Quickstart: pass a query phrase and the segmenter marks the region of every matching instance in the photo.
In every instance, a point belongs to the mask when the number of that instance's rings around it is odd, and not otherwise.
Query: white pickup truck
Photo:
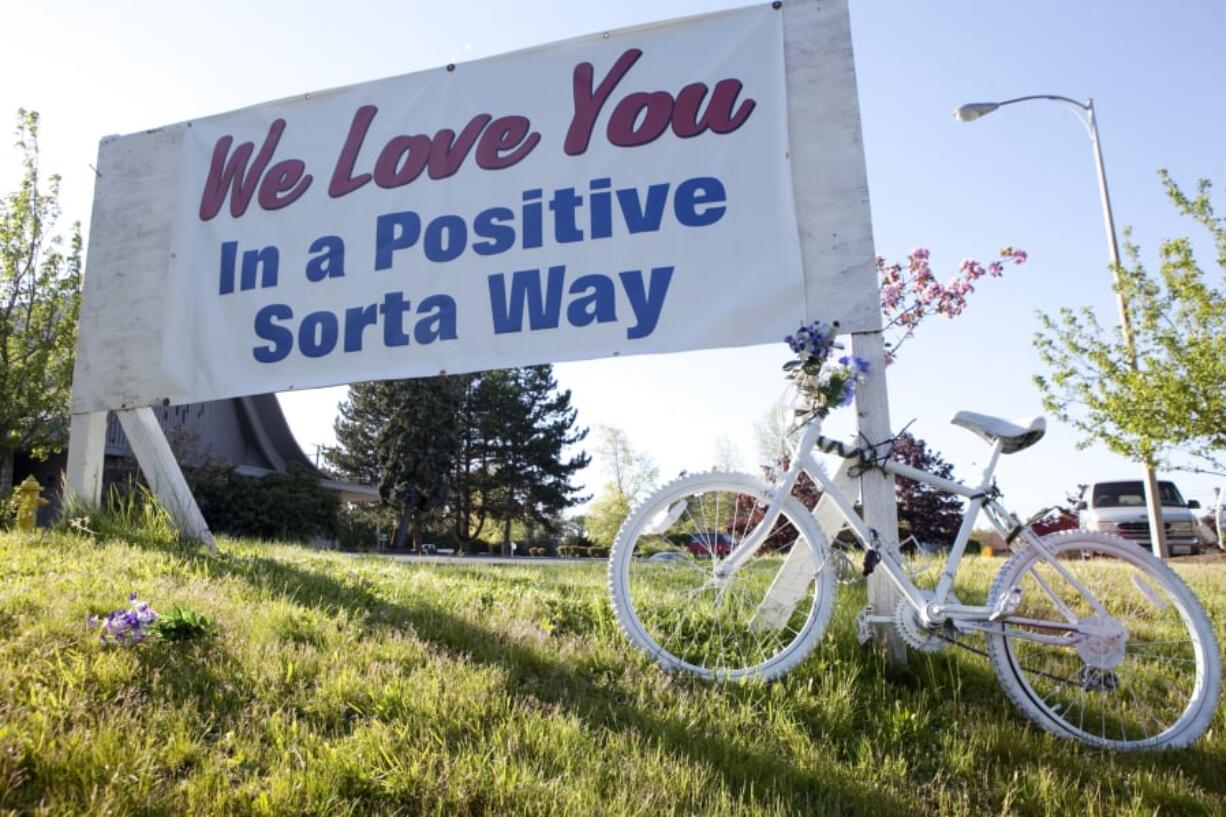
[[[1098,482],[1089,486],[1085,494],[1086,499],[1077,504],[1081,528],[1113,533],[1147,548],[1152,548],[1143,483],[1139,480],[1127,481]],[[1193,511],[1201,507],[1195,500],[1186,502],[1175,485],[1168,481],[1159,481],[1158,485],[1167,544],[1171,555],[1197,554],[1202,547],[1197,532],[1198,521]]]

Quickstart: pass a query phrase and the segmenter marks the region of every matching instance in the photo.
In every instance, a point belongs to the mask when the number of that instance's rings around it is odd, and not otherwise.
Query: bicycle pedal
[[[861,646],[876,638],[876,631],[873,622],[873,609],[871,605],[867,605],[856,617],[855,624],[857,641]]]
[[[997,601],[992,612],[989,616],[988,620],[992,622],[997,622],[1007,617],[1012,615],[1020,608],[1022,597],[1022,591],[1021,587],[1015,586]]]

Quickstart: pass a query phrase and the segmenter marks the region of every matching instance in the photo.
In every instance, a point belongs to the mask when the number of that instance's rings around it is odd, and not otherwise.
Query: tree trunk
[[[508,556],[513,555],[511,540],[512,519],[508,516],[504,523],[504,533],[502,547],[502,556]]]
[[[416,504],[417,491],[411,487],[407,492],[404,501],[401,517],[398,524],[392,546],[396,550],[403,550],[411,528],[414,522],[414,508]]]
[[[0,497],[8,496],[12,489],[14,477],[14,452],[10,450],[4,450],[0,452]]]
[[[420,515],[414,515],[410,525],[413,548],[416,552],[421,552],[423,541],[423,534],[420,519]]]

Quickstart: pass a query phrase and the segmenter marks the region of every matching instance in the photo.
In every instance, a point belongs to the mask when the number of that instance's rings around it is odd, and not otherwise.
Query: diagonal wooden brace
[[[796,606],[805,597],[818,566],[813,563],[812,555],[807,547],[797,545],[792,547],[766,593],[750,625],[755,630],[776,630],[782,628],[790,618]],[[812,512],[829,545],[846,524],[841,513],[835,504],[827,495],[823,495]],[[852,460],[843,460],[833,478],[837,490],[846,497],[854,497],[858,491],[858,481],[850,475],[849,471],[856,463]],[[823,569],[833,569],[828,565],[822,565]]]
[[[213,537],[193,496],[161,426],[151,408],[142,407],[136,409],[117,411],[116,415],[152,491],[169,513],[183,535],[200,540],[215,554],[217,550]]]

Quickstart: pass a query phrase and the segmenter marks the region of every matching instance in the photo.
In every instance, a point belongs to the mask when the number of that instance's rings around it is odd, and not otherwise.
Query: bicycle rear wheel
[[[751,532],[765,511],[772,487],[761,481],[743,474],[713,473],[684,477],[658,490],[627,518],[610,555],[609,584],[616,615],[630,641],[667,670],[685,672],[716,681],[775,678],[796,666],[819,640],[831,616],[835,592],[834,571],[826,562],[827,545],[810,514],[797,500],[789,497],[764,546],[731,576],[719,579],[714,569]]]
[[[1058,564],[1100,602],[1100,611],[1034,546],[1014,554],[1002,568],[990,592],[990,605],[1016,589],[1021,591],[1020,607],[987,639],[991,663],[1005,692],[1026,715],[1052,733],[1113,750],[1161,749],[1187,746],[1206,730],[1212,718],[1219,696],[1221,667],[1218,644],[1207,616],[1193,593],[1171,569],[1134,544],[1102,532],[1070,531],[1045,536],[1042,544],[1057,557]],[[1071,622],[1092,633],[1079,635],[1060,628]]]

